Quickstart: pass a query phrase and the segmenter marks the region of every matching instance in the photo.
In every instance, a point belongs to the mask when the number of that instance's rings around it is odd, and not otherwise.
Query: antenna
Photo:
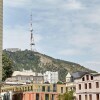
[[[32,19],[32,11],[31,14],[30,19],[31,17],[30,22],[30,31],[31,35],[30,40],[30,47],[31,51],[35,51],[33,50],[33,46],[35,46],[33,34],[33,30]]]

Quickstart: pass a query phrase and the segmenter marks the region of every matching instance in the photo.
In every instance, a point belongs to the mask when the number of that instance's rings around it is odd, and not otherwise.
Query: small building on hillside
[[[56,72],[46,71],[44,74],[44,82],[55,83],[59,82],[58,81],[58,72]]]
[[[7,50],[5,51],[14,52],[21,51],[21,49],[17,48],[8,48],[4,50]]]

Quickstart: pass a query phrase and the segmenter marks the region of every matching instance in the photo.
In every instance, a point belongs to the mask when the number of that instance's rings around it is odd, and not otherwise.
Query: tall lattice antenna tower
[[[33,34],[33,30],[32,19],[32,11],[31,14],[30,19],[31,17],[30,22],[30,31],[31,35],[30,40],[30,47],[31,51],[34,51],[33,46],[35,46]]]

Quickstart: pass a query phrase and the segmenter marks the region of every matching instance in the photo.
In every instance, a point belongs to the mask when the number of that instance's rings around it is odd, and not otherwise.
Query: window
[[[96,100],[99,100],[99,94],[96,94]]]
[[[53,92],[56,92],[57,90],[57,85],[55,84],[53,84]]]
[[[52,100],[54,100],[54,94],[52,94]]]
[[[87,100],[87,95],[85,95],[85,100]]]
[[[83,76],[82,81],[85,81],[84,77]]]
[[[86,79],[89,80],[89,75],[86,75]]]
[[[85,82],[85,89],[87,89],[87,84]]]
[[[45,91],[45,86],[42,86],[42,91]]]
[[[93,76],[91,76],[91,80],[93,80]]]
[[[92,95],[90,93],[89,98],[89,100],[92,100]]]
[[[49,100],[49,94],[45,94],[45,100]]]
[[[76,87],[73,87],[73,90],[76,91]]]
[[[92,87],[90,82],[89,85],[89,89],[93,88]]]
[[[31,85],[31,90],[33,90],[33,87]]]
[[[63,87],[61,87],[61,93],[63,93]]]
[[[99,88],[99,82],[96,82],[96,88]]]
[[[68,91],[68,87],[66,87],[66,93]]]
[[[79,95],[79,100],[81,100],[81,95]]]
[[[79,90],[81,90],[81,84],[79,84]]]
[[[39,95],[40,94],[36,93],[36,100],[39,100]]]
[[[50,92],[50,86],[48,86],[48,92]]]

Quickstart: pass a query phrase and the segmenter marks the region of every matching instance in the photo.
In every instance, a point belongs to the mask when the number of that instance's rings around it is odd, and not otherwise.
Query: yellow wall
[[[48,86],[50,86],[50,90],[54,90],[53,89],[53,84],[25,84],[27,85],[15,86],[6,86],[2,87],[2,92],[5,91],[10,91],[8,90],[17,91],[24,91],[22,92],[27,91],[41,92],[47,92],[48,88]],[[45,91],[42,91],[42,86],[46,87],[45,88]],[[51,92],[52,92],[53,91],[51,91]]]
[[[66,84],[57,84],[57,93],[62,93],[61,90],[61,86],[63,89],[63,93],[67,92],[66,91]]]

